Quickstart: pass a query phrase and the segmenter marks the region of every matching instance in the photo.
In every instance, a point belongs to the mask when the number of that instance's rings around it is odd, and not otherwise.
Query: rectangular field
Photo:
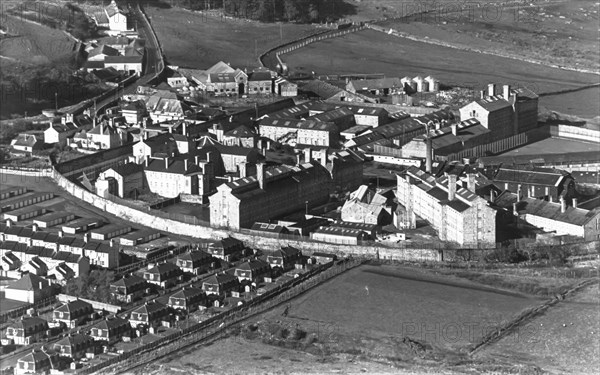
[[[506,84],[528,87],[539,93],[556,91],[588,85],[598,81],[597,75],[567,71],[512,59],[504,58],[425,43],[388,35],[374,30],[366,30],[337,38],[321,41],[282,56],[283,61],[287,63],[291,69],[301,69],[322,74],[361,73],[383,73],[389,76],[424,76],[431,75],[439,79],[442,84],[467,87],[477,90],[485,89],[488,83]]]
[[[503,322],[512,318],[525,309],[541,303],[538,298],[495,289],[474,283],[439,277],[432,274],[396,267],[366,265],[350,271],[292,301],[287,315],[293,319],[332,324],[334,328],[330,328],[334,334],[347,335],[362,335],[373,338],[394,336],[402,338],[407,336],[438,349],[460,349],[476,342]]]

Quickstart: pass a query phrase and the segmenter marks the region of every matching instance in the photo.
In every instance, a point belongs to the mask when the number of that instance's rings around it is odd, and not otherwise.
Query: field
[[[507,336],[479,352],[476,357],[482,359],[486,358],[499,357],[518,361],[522,363],[535,363],[550,373],[556,374],[561,373],[596,374],[600,365],[600,322],[597,317],[600,306],[600,290],[597,284],[587,288],[572,298],[565,300],[530,322],[530,327],[535,327],[526,340],[519,338],[518,333]]]
[[[388,35],[372,30],[367,30],[334,39],[330,39],[313,44],[283,56],[283,60],[294,70],[314,71],[318,74],[364,73],[382,73],[388,76],[423,76],[432,75],[446,85],[467,87],[477,91],[486,88],[488,83],[507,84],[529,87],[538,93],[552,92],[585,86],[598,81],[597,75],[562,70],[521,61],[425,43]],[[578,114],[578,108],[585,108],[585,112],[589,114],[589,107],[596,107],[597,95],[588,95],[576,102],[562,103],[557,95],[551,109],[560,112],[571,108],[570,113]]]
[[[491,358],[473,360],[466,355],[466,351],[490,332],[528,308],[542,304],[542,298],[494,288],[450,276],[442,277],[431,272],[396,266],[364,265],[343,274],[274,309],[245,321],[237,331],[234,327],[221,339],[208,344],[199,345],[141,369],[136,373],[184,372],[242,373],[250,369],[257,373],[345,373],[356,372],[379,373],[480,373],[492,370],[513,370],[520,365]],[[314,346],[298,350],[285,349],[284,345],[271,342],[268,346],[263,339],[252,339],[236,332],[245,332],[254,325],[276,325],[288,330],[300,329],[317,338]],[[213,360],[217,353],[232,354],[218,356],[219,360]],[[524,366],[525,371],[535,366]]]
[[[310,34],[317,30],[310,25],[288,24],[268,24],[239,20],[221,19],[177,8],[159,9],[147,6],[146,11],[156,32],[169,64],[185,67],[202,69],[207,68],[219,61],[225,61],[236,67],[254,67],[259,65],[258,56],[263,52],[279,44]]]

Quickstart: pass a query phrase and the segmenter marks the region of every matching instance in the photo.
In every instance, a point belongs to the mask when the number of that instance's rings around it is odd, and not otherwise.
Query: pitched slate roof
[[[65,312],[70,312],[76,310],[87,310],[92,309],[92,305],[89,303],[78,299],[65,303],[54,310],[54,311]]]
[[[111,286],[116,286],[128,288],[137,285],[141,284],[145,284],[147,282],[142,278],[141,277],[134,275],[130,275],[132,276],[127,276],[120,279],[111,283]]]
[[[94,340],[93,338],[87,335],[81,334],[76,334],[74,335],[69,335],[67,336],[55,343],[55,345],[62,346],[66,346],[73,347],[78,346],[82,344],[91,344]]]
[[[165,310],[169,307],[161,303],[154,301],[149,301],[151,302],[147,302],[134,310],[132,312],[144,314],[151,314],[158,311]]]
[[[261,269],[261,268],[265,268],[269,266],[268,263],[265,262],[261,260],[249,260],[237,266],[236,269],[245,270],[251,271]]]
[[[219,274],[214,274],[210,276],[203,280],[203,284],[210,284],[214,285],[215,284],[226,284],[228,283],[237,281],[236,277],[228,273],[221,273]]]
[[[511,104],[500,96],[493,96],[491,97],[487,97],[483,99],[477,100],[476,103],[488,111],[492,112],[500,110],[511,107]]]
[[[115,328],[124,326],[128,326],[130,325],[129,321],[118,317],[114,317],[112,318],[103,320],[92,327],[104,330],[109,330]]]
[[[134,163],[128,163],[126,164],[121,165],[111,168],[119,175],[124,176],[128,176],[143,171],[143,165]]]
[[[145,273],[160,274],[168,273],[173,272],[177,272],[181,271],[179,267],[178,268],[175,264],[168,262],[164,262],[166,263],[161,263],[145,271]]]
[[[255,137],[256,133],[246,126],[245,125],[241,125],[228,132],[224,134],[227,136],[241,138],[246,137]]]
[[[40,290],[44,289],[49,286],[50,286],[50,282],[45,279],[34,274],[28,273],[20,279],[7,287],[7,288],[17,290],[31,291],[32,290]]]
[[[35,316],[33,317],[22,317],[21,319],[10,325],[10,327],[20,329],[28,330],[31,328],[41,325],[47,327],[45,329],[47,329],[48,325],[47,321],[39,317]],[[41,328],[43,329],[40,330],[44,330],[44,327]]]
[[[179,291],[171,295],[170,298],[185,299],[190,299],[195,297],[199,295],[203,295],[204,291],[200,289],[192,287],[184,287]]]
[[[88,58],[103,54],[103,55],[110,56],[117,56],[121,53],[115,49],[107,45],[103,44],[91,50],[88,54]]]
[[[585,225],[591,220],[599,215],[600,215],[600,210],[587,210],[570,206],[566,207],[565,212],[561,212],[561,204],[532,198],[524,198],[519,203],[519,212],[548,219],[567,223],[579,226]]]
[[[177,259],[196,262],[196,261],[207,260],[211,258],[211,255],[205,252],[200,250],[195,250],[197,251],[190,251],[178,256]]]
[[[499,168],[492,180],[496,182],[514,182],[524,184],[528,184],[548,186],[559,186],[564,180],[568,173],[560,170],[549,168],[536,168],[520,169],[513,167],[507,166]]]

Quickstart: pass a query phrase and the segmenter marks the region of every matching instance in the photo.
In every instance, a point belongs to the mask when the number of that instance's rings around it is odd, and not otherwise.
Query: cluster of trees
[[[305,23],[310,22],[334,21],[344,14],[353,13],[353,8],[342,0],[169,0],[170,6],[177,6],[195,10],[202,10],[221,9],[229,16],[267,22],[281,21]]]
[[[113,272],[106,270],[93,270],[87,274],[83,274],[76,278],[69,280],[63,289],[65,294],[106,303],[115,303],[110,293],[110,284],[113,279]]]

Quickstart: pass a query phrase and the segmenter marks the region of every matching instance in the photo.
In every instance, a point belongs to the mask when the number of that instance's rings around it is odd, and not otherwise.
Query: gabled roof
[[[52,356],[42,350],[34,349],[29,353],[18,359],[18,362],[37,363],[39,363],[48,360],[52,361]]]
[[[169,308],[165,305],[161,303],[154,301],[150,301],[133,310],[132,312],[143,314],[151,314],[159,311],[168,309]]]
[[[282,247],[278,250],[272,251],[274,252],[270,255],[273,257],[293,257],[299,255],[301,255],[301,251],[299,249],[289,246],[284,246],[286,247]]]
[[[50,282],[45,279],[34,274],[28,273],[20,279],[7,287],[7,288],[15,290],[31,291],[32,290],[42,290],[50,286]]]
[[[28,330],[34,327],[42,326],[41,330],[47,329],[48,325],[47,321],[39,317],[36,316],[32,317],[24,317],[14,323],[10,325],[10,327],[20,329]]]
[[[78,346],[84,344],[91,344],[94,340],[93,338],[87,335],[81,334],[76,334],[74,335],[69,335],[67,336],[55,343],[55,345],[62,346],[66,346],[73,347]]]
[[[197,251],[190,251],[178,256],[177,259],[179,260],[183,260],[195,262],[212,258],[213,257],[209,254],[205,252],[200,250],[195,250]]]
[[[241,125],[231,130],[224,134],[227,136],[240,138],[251,137],[257,137],[256,133],[246,126],[245,125]]]
[[[551,220],[558,221],[574,225],[581,226],[586,224],[600,215],[600,210],[596,209],[592,210],[587,210],[570,206],[566,207],[565,212],[561,212],[561,203],[557,203],[531,198],[523,198],[518,204],[520,213],[541,217]]]
[[[225,284],[238,281],[236,277],[228,273],[221,273],[217,274],[214,274],[203,280],[203,284],[210,284],[215,285]]]
[[[179,272],[181,271],[179,267],[178,268],[175,264],[168,262],[164,262],[166,263],[161,263],[145,271],[145,273],[158,274],[162,274],[174,272]]]
[[[136,55],[128,56],[107,56],[104,61],[105,65],[110,63],[117,64],[121,63],[130,64],[142,64],[143,56],[138,54],[134,54]]]
[[[90,58],[99,55],[114,56],[118,56],[121,54],[117,50],[107,45],[102,44],[95,48],[91,50],[88,54],[88,58]]]
[[[268,263],[265,262],[261,260],[256,259],[254,260],[250,260],[243,263],[242,263],[236,267],[236,269],[243,270],[251,271],[260,269],[265,268],[269,266]]]
[[[93,328],[97,328],[103,330],[109,330],[115,328],[124,326],[128,326],[130,325],[129,321],[118,317],[114,317],[112,318],[103,320],[92,327]]]
[[[206,70],[207,74],[222,73],[231,73],[235,71],[235,69],[233,68],[228,64],[222,61],[219,61],[219,62],[215,64]]]
[[[271,81],[271,73],[269,72],[250,72],[248,76],[248,80],[251,81]]]
[[[192,287],[184,287],[184,288],[177,292],[171,295],[170,298],[185,299],[190,299],[200,295],[204,295],[204,291],[200,289]]]
[[[77,310],[88,310],[93,309],[91,304],[87,302],[77,299],[72,301],[65,303],[54,310],[54,311],[65,312],[69,312]]]
[[[189,158],[189,154],[188,156],[184,156],[168,158],[167,162],[163,159],[150,159],[148,166],[144,168],[146,171],[150,171],[166,173],[179,174],[185,174],[200,173],[202,172],[202,168],[196,164],[194,158]],[[187,170],[185,167],[185,160],[187,160],[188,165]]]
[[[147,282],[142,278],[141,277],[134,275],[130,275],[132,276],[127,276],[120,279],[111,283],[111,286],[123,287],[128,288],[137,285],[141,284],[145,284]]]
[[[499,168],[493,179],[494,182],[513,182],[528,185],[530,184],[535,185],[540,185],[552,187],[552,186],[556,187],[560,185],[568,174],[567,172],[551,168],[534,168],[520,169],[516,167],[504,166]]]
[[[11,146],[22,146],[33,147],[37,144],[36,143],[40,141],[40,136],[32,134],[22,133],[24,134],[20,134],[11,142]]]

